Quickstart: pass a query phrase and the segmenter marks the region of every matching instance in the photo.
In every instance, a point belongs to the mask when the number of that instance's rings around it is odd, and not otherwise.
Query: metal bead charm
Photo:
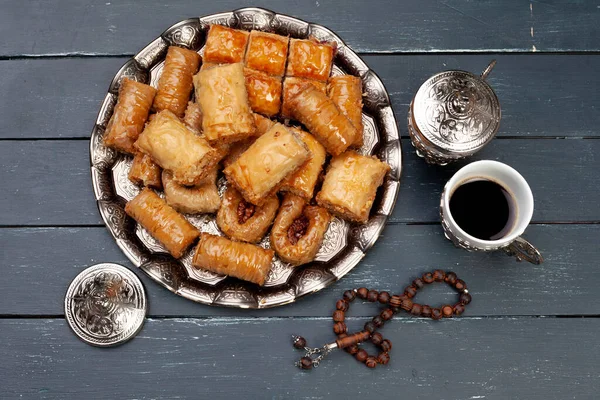
[[[312,369],[313,365],[312,359],[309,357],[305,357],[307,356],[300,358],[300,367],[305,370],[309,370]]]
[[[297,349],[304,349],[306,345],[307,344],[305,339],[303,337],[299,336],[292,336],[293,340],[293,346]]]

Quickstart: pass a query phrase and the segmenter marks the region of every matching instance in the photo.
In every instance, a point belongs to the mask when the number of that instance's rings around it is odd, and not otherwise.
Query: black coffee
[[[468,182],[460,186],[455,190],[450,199],[450,211],[456,223],[468,234],[482,240],[497,240],[508,234],[512,228],[515,218],[516,210],[513,198],[501,185],[495,182],[483,179]]]

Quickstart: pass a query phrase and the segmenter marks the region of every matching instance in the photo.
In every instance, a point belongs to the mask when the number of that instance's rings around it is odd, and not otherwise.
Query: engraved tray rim
[[[289,304],[306,295],[320,290],[338,280],[355,267],[378,238],[394,208],[399,189],[402,166],[401,145],[398,126],[387,91],[380,78],[366,65],[362,59],[328,28],[262,8],[248,7],[228,12],[219,13],[183,20],[170,27],[126,62],[114,76],[100,110],[90,138],[90,159],[92,183],[98,208],[104,222],[119,247],[133,264],[146,273],[149,277],[175,294],[202,304],[255,309],[269,308]],[[157,254],[149,250],[136,235],[136,225],[124,212],[125,199],[118,194],[114,184],[113,169],[120,155],[102,145],[102,135],[114,108],[121,79],[126,76],[147,83],[151,81],[153,68],[163,61],[169,45],[177,45],[198,50],[202,48],[209,22],[237,28],[273,31],[297,38],[311,37],[337,43],[337,51],[333,67],[362,78],[365,93],[363,113],[369,115],[377,133],[375,142],[369,153],[388,163],[392,168],[380,188],[368,222],[363,225],[350,224],[345,244],[329,262],[311,263],[296,268],[283,283],[270,287],[263,287],[228,277],[213,285],[190,278],[183,264],[168,254]]]

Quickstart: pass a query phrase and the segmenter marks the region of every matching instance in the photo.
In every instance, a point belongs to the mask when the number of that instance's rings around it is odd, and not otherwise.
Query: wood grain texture
[[[422,82],[435,73],[450,69],[460,69],[479,73],[493,57],[499,62],[488,80],[499,97],[502,109],[502,120],[498,137],[599,137],[600,113],[596,112],[597,90],[600,85],[600,57],[589,55],[434,55],[430,55],[363,56],[365,61],[382,79],[389,91],[401,134],[407,137],[406,118],[410,101]],[[1,139],[52,138],[88,138],[112,77],[127,58],[66,58],[35,60],[0,60],[0,85],[7,94],[0,99],[0,118],[3,122],[0,132]]]
[[[5,139],[89,137],[112,78],[124,62],[124,58],[83,59],[73,58],[59,58],[48,60],[10,60],[0,61],[0,85],[6,95],[0,98],[0,118],[3,122],[0,128],[0,138]]]
[[[246,6],[259,6],[324,25],[338,33],[351,47],[361,52],[402,52],[447,51],[454,52],[489,51],[531,52],[538,51],[598,51],[598,45],[600,12],[595,3],[575,0],[546,2],[510,0],[506,1],[453,1],[415,0],[399,2],[391,0],[362,1],[358,0],[347,1],[341,6],[339,2],[330,0],[282,2],[277,0],[224,0],[217,2],[199,2],[191,0],[180,0],[167,3],[155,2],[145,3],[141,10],[137,1],[96,1],[80,2],[75,0],[55,1],[36,1],[25,8],[8,1],[0,3],[0,36],[13,38],[0,42],[0,56],[91,54],[133,54],[174,23],[187,18],[235,9]]]
[[[386,227],[382,236],[360,264],[339,282],[317,294],[311,295],[291,305],[268,310],[240,310],[200,305],[178,297],[152,281],[143,273],[133,268],[105,228],[42,228],[0,229],[0,240],[5,250],[0,257],[0,265],[4,266],[0,288],[3,298],[11,300],[0,302],[0,315],[63,315],[63,298],[70,281],[87,266],[101,262],[116,262],[131,267],[143,280],[149,296],[149,314],[155,316],[217,316],[240,317],[303,316],[331,316],[336,301],[346,289],[365,287],[397,293],[422,273],[438,268],[453,270],[466,281],[474,298],[465,315],[469,316],[556,315],[600,315],[600,305],[597,301],[597,283],[600,279],[600,269],[590,267],[590,261],[600,259],[600,250],[596,244],[600,233],[600,225],[537,225],[529,227],[526,237],[538,246],[546,259],[542,267],[519,263],[501,253],[493,254],[471,253],[456,248],[444,238],[440,225],[422,226],[392,225]],[[456,295],[447,285],[437,284],[424,290],[418,297],[419,302],[440,305],[456,301]],[[354,316],[372,316],[377,307],[357,305],[348,314]]]
[[[292,364],[301,356],[291,345],[290,334],[301,333],[315,346],[332,340],[331,321],[327,319],[260,319],[182,319],[148,320],[139,335],[130,342],[116,349],[97,349],[82,343],[72,335],[64,320],[1,320],[0,373],[4,398],[28,398],[61,399],[70,397],[104,399],[127,398],[196,399],[269,398],[276,399],[299,398],[322,399],[368,397],[376,394],[382,398],[394,398],[398,392],[411,399],[541,399],[594,398],[600,388],[600,371],[597,361],[600,356],[600,345],[597,340],[600,319],[569,320],[552,318],[543,319],[519,318],[445,320],[438,322],[427,320],[411,320],[395,321],[386,326],[384,335],[394,343],[390,364],[371,371],[342,352],[333,353],[315,371],[303,372]],[[351,326],[361,327],[362,321],[348,321]]]
[[[426,399],[595,399],[600,388],[599,294],[600,174],[600,115],[597,110],[600,62],[600,6],[590,1],[395,0],[339,1],[224,0],[217,2],[178,0],[168,2],[36,0],[24,4],[0,0],[0,116],[0,211],[0,344],[0,397],[58,399],[304,398],[319,399],[368,397]],[[202,306],[174,295],[135,269],[147,288],[150,320],[134,340],[117,349],[95,349],[77,340],[62,318],[64,293],[71,280],[89,264],[114,261],[133,268],[103,225],[94,201],[89,170],[89,135],[113,74],[131,56],[170,25],[185,18],[244,7],[261,6],[327,26],[341,36],[383,80],[389,92],[403,139],[404,168],[398,203],[386,229],[362,262],[338,283],[290,305],[270,310],[242,310]],[[470,253],[453,247],[437,224],[439,197],[444,183],[464,162],[443,168],[427,165],[415,155],[406,135],[406,113],[412,96],[422,82],[432,74],[449,68],[480,72],[492,57],[499,61],[489,80],[501,102],[503,116],[498,138],[473,159],[496,159],[517,168],[531,184],[536,202],[533,224],[525,236],[540,248],[547,261],[540,266],[518,263],[501,254]],[[454,269],[467,283],[474,299],[463,318],[433,322],[400,314],[381,332],[394,343],[390,365],[371,371],[340,353],[332,355],[318,370],[303,374],[292,364],[301,355],[290,346],[291,333],[304,335],[312,346],[333,340],[330,315],[343,290],[362,286],[399,293],[416,276],[435,268]],[[436,306],[457,298],[446,285],[434,285],[416,299]],[[350,330],[358,330],[375,312],[375,306],[355,302],[348,319]]]
[[[89,166],[89,142],[85,140],[51,141],[13,141],[7,140],[0,147],[0,179],[4,185],[4,190],[0,198],[0,208],[4,210],[0,218],[0,225],[32,225],[36,226],[59,225],[79,225],[102,224],[93,196]],[[492,159],[504,162],[516,168],[530,183],[536,202],[533,220],[537,222],[583,222],[600,220],[600,210],[597,206],[600,202],[600,175],[596,174],[600,167],[600,140],[578,140],[560,139],[544,140],[522,139],[496,139],[472,159]],[[438,211],[440,194],[444,184],[464,162],[444,167],[430,166],[416,156],[408,139],[403,139],[404,166],[398,200],[391,218],[391,222],[435,222],[439,220]]]

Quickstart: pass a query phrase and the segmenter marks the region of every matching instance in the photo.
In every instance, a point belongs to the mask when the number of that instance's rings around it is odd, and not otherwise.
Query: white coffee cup
[[[530,243],[521,237],[531,220],[534,208],[534,202],[532,192],[526,180],[513,168],[503,163],[490,160],[483,160],[471,163],[457,171],[446,184],[441,197],[440,212],[442,224],[446,237],[458,247],[471,251],[490,251],[503,250],[511,255],[516,256],[518,260],[526,260],[535,264],[543,263],[543,258],[538,250]],[[467,233],[457,224],[452,215],[449,204],[454,191],[463,184],[478,180],[489,180],[502,186],[509,194],[513,198],[516,209],[513,216],[514,222],[511,229],[500,238],[495,240],[482,240]]]

